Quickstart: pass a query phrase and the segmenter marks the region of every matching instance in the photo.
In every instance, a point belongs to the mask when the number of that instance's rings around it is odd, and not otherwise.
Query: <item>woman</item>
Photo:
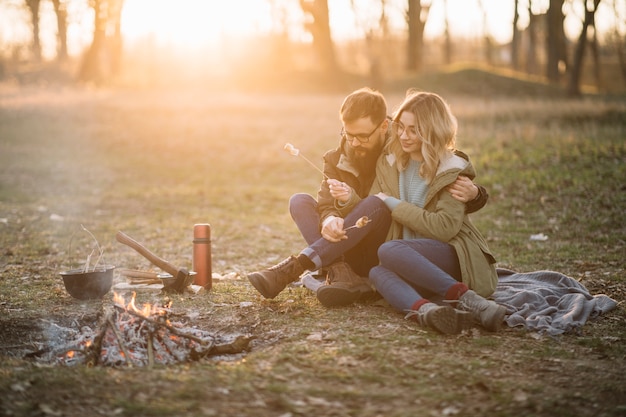
[[[457,123],[446,102],[436,94],[424,92],[409,92],[393,118],[393,137],[377,164],[376,180],[370,192],[382,200],[392,212],[392,221],[387,240],[378,250],[380,264],[370,271],[369,278],[380,294],[396,309],[407,312],[407,318],[414,318],[421,324],[447,334],[458,333],[476,321],[490,331],[498,330],[504,318],[505,308],[485,299],[494,292],[497,282],[495,261],[484,239],[466,214],[464,204],[454,198],[445,189],[461,175],[474,179],[475,172],[466,155],[455,150]]]

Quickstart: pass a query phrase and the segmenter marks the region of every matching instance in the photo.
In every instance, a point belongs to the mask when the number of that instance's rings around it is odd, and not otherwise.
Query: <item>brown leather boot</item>
[[[298,280],[305,270],[295,256],[291,256],[280,263],[267,269],[247,275],[249,282],[266,298],[271,299],[275,297],[290,283]]]
[[[316,294],[318,299],[324,306],[328,307],[345,306],[353,303],[357,301],[361,301],[374,296],[375,292],[370,285],[367,279],[356,274],[346,262],[336,262],[328,267],[326,281],[323,285],[319,287]]]

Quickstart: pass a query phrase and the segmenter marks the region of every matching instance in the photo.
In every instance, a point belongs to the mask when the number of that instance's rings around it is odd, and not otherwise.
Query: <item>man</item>
[[[367,197],[375,177],[376,162],[388,138],[389,122],[386,101],[381,93],[367,88],[362,88],[351,93],[344,100],[340,109],[340,118],[342,123],[341,138],[338,148],[327,152],[324,156],[324,173],[327,180],[322,181],[316,200],[308,194],[297,194],[291,197],[289,207],[291,215],[308,245],[297,257],[291,256],[280,263],[265,270],[252,273],[247,276],[252,285],[266,298],[274,298],[290,283],[298,280],[305,271],[325,270],[327,280],[315,293],[322,304],[328,307],[346,305],[369,298],[375,294],[367,278],[370,269],[378,264],[377,249],[385,240],[391,221],[390,211],[379,199]],[[484,188],[475,186],[469,179],[465,178],[456,182],[449,190],[454,197],[463,202],[471,201],[466,205],[469,213],[484,207],[488,197]],[[342,196],[348,196],[353,192],[365,200],[344,218],[340,215],[339,206]],[[365,216],[370,221],[362,227],[356,227],[357,220]]]

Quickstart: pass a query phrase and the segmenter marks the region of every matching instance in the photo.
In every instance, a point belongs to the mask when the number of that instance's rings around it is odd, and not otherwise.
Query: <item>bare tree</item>
[[[570,74],[567,91],[570,96],[578,96],[581,94],[580,83],[582,72],[582,68],[584,60],[584,52],[586,48],[588,40],[588,34],[590,26],[595,33],[595,14],[601,0],[593,0],[592,4],[586,0],[582,0],[585,12],[584,15],[581,32],[577,42],[573,61],[572,70]]]
[[[449,21],[448,4],[447,0],[443,0],[444,4],[444,62],[448,65],[452,63],[453,50],[452,41],[449,28]]]
[[[313,44],[322,64],[323,69],[329,71],[333,72],[337,71],[337,63],[330,28],[329,17],[328,0],[300,0],[300,5],[304,13],[310,17],[310,21],[305,24],[305,28],[313,37]]]
[[[68,58],[67,39],[67,7],[66,0],[52,0],[53,5],[57,21],[57,59],[60,61],[64,61]]]
[[[382,70],[383,62],[388,62],[390,50],[387,46],[390,41],[390,32],[389,21],[386,12],[387,0],[380,0],[377,15],[375,23],[370,19],[359,19],[360,11],[357,5],[357,0],[350,0],[351,7],[355,16],[356,25],[364,34],[365,44],[369,66],[370,86],[381,90],[384,83]],[[373,9],[374,3],[367,6],[368,10]]]
[[[518,27],[519,15],[519,0],[514,0],[514,12],[512,33],[511,50],[511,62],[513,70],[519,70],[519,59],[520,37],[520,31]]]
[[[564,63],[567,67],[567,58],[564,27],[564,21],[565,17],[563,11],[564,0],[550,0],[547,16],[547,77],[549,81],[555,83],[559,81],[560,76],[559,69],[560,63]]]
[[[528,45],[526,61],[526,72],[530,74],[537,74],[537,51],[538,39],[537,33],[540,29],[542,15],[534,14],[532,10],[532,0],[528,0],[528,9],[529,23],[527,28],[528,38]]]
[[[95,10],[94,19],[94,33],[91,46],[86,53],[79,72],[79,80],[89,82],[94,82],[100,84],[108,81],[118,72],[121,58],[121,39],[120,22],[123,5],[124,0],[91,0],[90,5]],[[108,33],[114,34],[109,37]]]
[[[406,13],[406,18],[408,26],[407,61],[407,71],[419,71],[423,65],[424,31],[430,8],[431,2],[422,4],[421,0],[408,0],[408,7]]]
[[[489,32],[487,16],[487,11],[484,5],[482,0],[477,0],[479,8],[481,12],[482,16],[482,27],[484,47],[485,59],[490,66],[493,62],[492,56],[493,54],[493,43]]]
[[[25,0],[31,16],[32,26],[32,52],[34,60],[38,62],[42,60],[42,53],[40,39],[40,24],[39,20],[40,0]]]

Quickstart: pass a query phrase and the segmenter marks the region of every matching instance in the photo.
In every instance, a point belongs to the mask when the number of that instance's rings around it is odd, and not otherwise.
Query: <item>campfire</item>
[[[51,343],[53,347],[46,348],[34,355],[47,362],[63,365],[140,366],[164,365],[194,361],[210,356],[241,353],[247,350],[252,337],[248,335],[219,336],[203,330],[186,326],[178,321],[172,321],[171,304],[161,306],[145,304],[140,308],[135,305],[135,292],[127,303],[121,295],[114,293],[114,307],[104,310],[98,326],[95,330],[87,326],[82,327],[79,331],[54,325],[56,338],[63,341]]]

